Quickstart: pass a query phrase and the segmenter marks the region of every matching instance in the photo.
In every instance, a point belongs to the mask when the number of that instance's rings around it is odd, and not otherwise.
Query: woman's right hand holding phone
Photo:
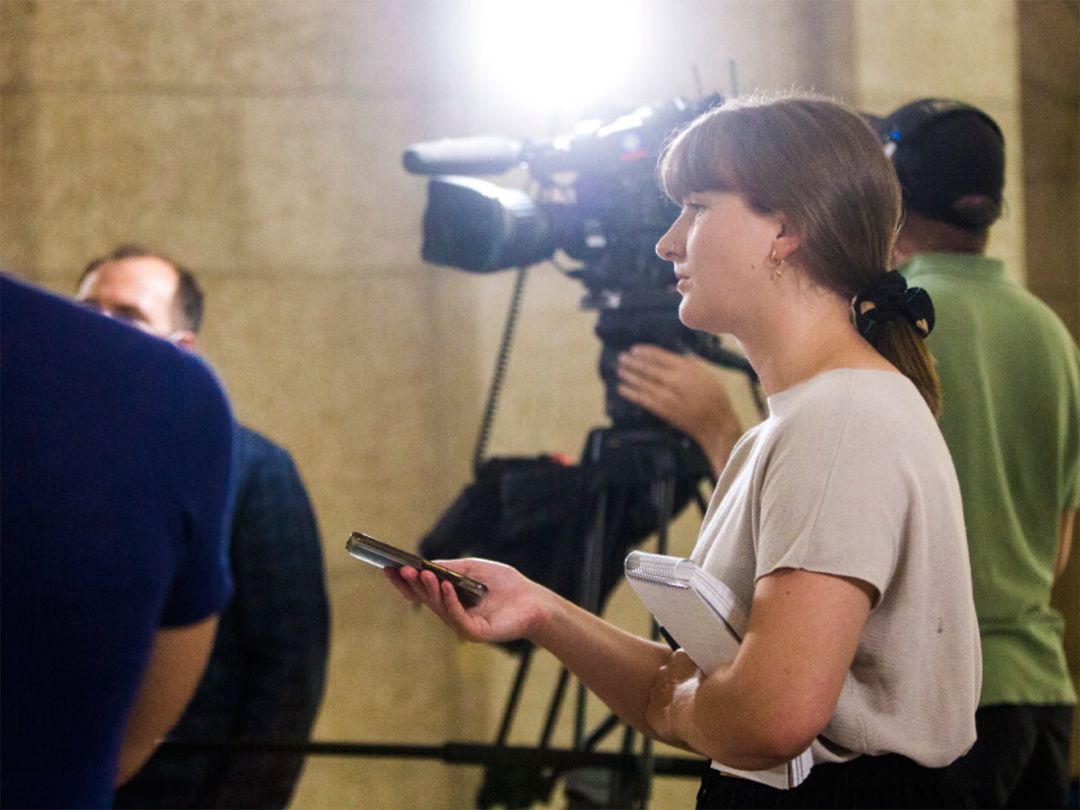
[[[476,642],[505,642],[528,637],[544,624],[554,603],[554,594],[521,574],[514,568],[500,563],[477,559],[463,559],[450,561],[437,561],[440,565],[487,584],[488,592],[478,604],[467,609],[463,606],[453,585],[448,581],[442,582],[430,571],[420,572],[408,565],[399,569],[385,568],[384,572],[400,593],[412,602],[424,604],[461,638]]]

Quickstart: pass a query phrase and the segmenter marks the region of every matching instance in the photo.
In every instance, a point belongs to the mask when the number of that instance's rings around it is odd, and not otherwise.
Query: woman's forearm
[[[561,597],[556,597],[553,606],[546,613],[545,621],[530,634],[530,640],[549,651],[574,675],[628,725],[646,735],[656,738],[645,717],[650,689],[660,668],[671,656],[670,648],[665,644],[647,640],[629,633]]]

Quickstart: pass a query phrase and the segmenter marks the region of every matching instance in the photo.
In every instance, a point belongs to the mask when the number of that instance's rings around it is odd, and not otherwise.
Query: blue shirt
[[[0,275],[0,633],[4,644],[0,663],[0,803],[6,807],[109,807],[125,727],[158,628],[193,624],[221,611],[232,590],[223,541],[232,494],[230,463],[233,424],[228,403],[214,376],[200,360],[163,341]]]
[[[307,741],[321,702],[329,644],[329,613],[320,539],[315,516],[297,470],[288,452],[254,431],[238,425],[235,459],[239,484],[230,542],[231,568],[235,584],[234,597],[222,615],[208,668],[188,708],[169,736],[179,740],[257,740],[300,743]],[[182,808],[217,807],[270,809],[287,807],[302,768],[304,756],[253,752],[209,753],[170,749],[167,745],[158,750],[138,773],[116,792],[115,808]]]

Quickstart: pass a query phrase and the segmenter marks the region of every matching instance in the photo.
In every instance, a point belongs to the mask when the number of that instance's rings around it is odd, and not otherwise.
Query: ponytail
[[[909,287],[899,271],[894,270],[876,276],[870,288],[853,297],[851,307],[852,321],[861,335],[900,371],[910,379],[923,397],[936,419],[940,414],[941,406],[940,386],[933,359],[923,340],[934,327],[934,309],[929,294],[920,287]]]

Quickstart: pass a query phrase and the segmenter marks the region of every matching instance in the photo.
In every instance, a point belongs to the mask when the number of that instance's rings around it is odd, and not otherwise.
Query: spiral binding
[[[627,557],[624,564],[626,575],[633,578],[671,587],[686,589],[690,587],[687,583],[676,580],[676,566],[678,559],[673,562],[671,558],[639,551],[633,551]]]

